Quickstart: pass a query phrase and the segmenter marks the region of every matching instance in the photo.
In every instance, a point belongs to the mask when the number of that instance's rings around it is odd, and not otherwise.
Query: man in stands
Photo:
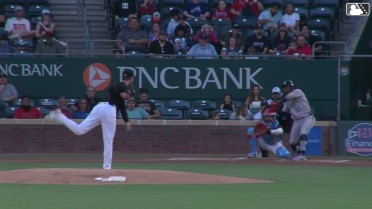
[[[120,31],[117,36],[115,40],[121,40],[122,42],[116,42],[118,49],[123,50],[123,48],[127,51],[136,51],[142,53],[146,53],[147,49],[148,41],[148,35],[146,31],[140,29],[138,19],[135,17],[133,17],[128,20],[128,29]],[[115,52],[120,54],[120,51]],[[122,44],[123,41],[124,44]]]
[[[132,17],[137,17],[138,11],[137,5],[135,0],[115,0],[113,3],[113,13],[115,20],[117,20],[123,17],[131,18]]]
[[[14,10],[15,12],[15,17],[11,18],[8,18],[5,25],[5,29],[8,33],[11,39],[18,38],[27,39],[31,39],[34,37],[35,31],[31,30],[31,25],[29,20],[25,18],[24,17],[24,11],[23,7],[19,6],[16,6]]]
[[[14,118],[17,119],[39,119],[43,118],[43,115],[40,110],[35,107],[34,108],[31,104],[30,97],[26,95],[23,95],[21,98],[21,107],[20,107],[15,111]]]
[[[159,119],[161,115],[160,111],[159,111],[154,103],[148,99],[148,89],[146,88],[141,88],[140,91],[140,99],[137,103],[139,107],[143,108],[149,115],[149,118],[154,119]]]

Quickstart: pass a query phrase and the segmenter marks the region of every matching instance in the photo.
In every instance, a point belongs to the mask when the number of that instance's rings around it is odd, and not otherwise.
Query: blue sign
[[[372,155],[372,124],[366,123],[359,123],[352,128],[347,131],[347,137],[345,141],[345,144],[346,152],[353,153],[362,156],[368,156]]]
[[[306,149],[306,155],[313,156],[321,156],[322,154],[322,131],[321,127],[315,126],[314,126],[309,133],[308,137],[308,141]]]

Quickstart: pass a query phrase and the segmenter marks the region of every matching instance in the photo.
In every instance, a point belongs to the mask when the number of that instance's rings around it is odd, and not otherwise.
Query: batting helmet
[[[292,80],[285,80],[282,84],[282,88],[286,87],[287,86],[295,87],[293,86],[295,86]]]

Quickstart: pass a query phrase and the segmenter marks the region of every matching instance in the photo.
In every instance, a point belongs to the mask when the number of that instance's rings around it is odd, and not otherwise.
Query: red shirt
[[[253,0],[236,0],[232,3],[231,8],[232,9],[234,9],[236,11],[242,11],[244,8],[245,4],[249,4],[249,5],[254,13],[255,13],[257,17],[259,16],[260,12],[258,8],[257,3],[253,2]],[[231,14],[232,15],[232,19],[235,20],[236,16],[237,15]]]
[[[19,119],[39,119],[43,117],[43,115],[40,111],[40,110],[34,107],[32,107],[27,111],[20,107],[15,111],[14,118]]]
[[[146,15],[153,15],[153,14],[155,11],[155,7],[153,3],[152,4],[142,5],[141,5],[139,9],[139,13],[141,16]]]
[[[303,45],[302,47],[298,46],[297,46],[296,50],[289,49],[287,53],[287,55],[293,55],[297,53],[300,55],[298,56],[304,55],[311,56],[312,54],[312,48],[307,44]]]
[[[216,9],[213,13],[212,18],[216,18],[216,19],[220,18],[225,19],[231,19],[231,15],[229,10],[227,9],[222,10],[218,9]]]

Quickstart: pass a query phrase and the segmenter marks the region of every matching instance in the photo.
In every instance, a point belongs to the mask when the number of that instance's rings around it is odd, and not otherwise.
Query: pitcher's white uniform
[[[112,85],[109,89],[109,102],[101,102],[95,106],[86,119],[79,124],[60,113],[60,109],[51,112],[47,117],[48,119],[57,121],[63,124],[72,131],[75,135],[81,135],[86,133],[101,124],[102,128],[104,148],[103,157],[103,169],[111,169],[113,149],[113,142],[115,134],[116,128],[116,114],[119,109],[126,124],[129,122],[123,97],[122,99],[121,93],[125,93],[129,95],[133,95],[133,87],[122,82]],[[133,72],[124,71],[123,76],[123,80],[125,80],[125,77],[133,77]]]

